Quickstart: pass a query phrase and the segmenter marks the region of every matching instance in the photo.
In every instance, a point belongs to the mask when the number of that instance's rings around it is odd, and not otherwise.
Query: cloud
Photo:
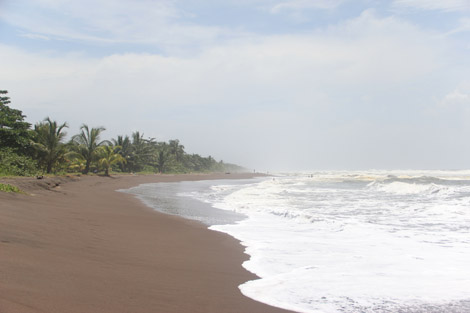
[[[164,47],[179,45],[191,46],[197,44],[211,43],[223,33],[219,27],[201,26],[190,22],[191,18],[182,10],[177,8],[174,1],[166,0],[153,1],[149,0],[138,0],[130,2],[126,0],[105,0],[99,1],[85,0],[81,1],[61,0],[19,0],[7,2],[5,13],[1,14],[0,18],[32,36],[48,37],[61,40],[89,42],[94,43],[130,43],[158,45]]]
[[[465,11],[470,10],[470,2],[467,0],[442,0],[438,1],[432,0],[394,0],[393,5],[400,8],[407,8],[427,10],[452,11]]]
[[[469,32],[470,30],[470,18],[463,18],[459,20],[458,26],[450,31],[447,32],[446,35],[452,35],[464,32]]]
[[[274,4],[270,9],[271,13],[278,13],[285,10],[291,10],[314,9],[332,9],[338,7],[345,0],[288,0],[290,1],[285,1]]]
[[[88,0],[79,1],[65,0],[6,0],[4,8],[0,12],[0,19],[20,30],[24,35],[30,38],[44,38],[101,45],[106,44],[141,44],[166,49],[201,47],[228,39],[244,37],[248,35],[242,28],[231,28],[219,26],[215,23],[211,24],[211,16],[203,15],[204,21],[199,20],[199,9],[209,6],[214,6],[208,1],[191,1],[188,9],[187,1],[175,0],[137,0],[130,2],[126,0],[102,0],[98,1]],[[273,13],[286,12],[291,15],[300,14],[299,12],[306,9],[333,9],[347,0],[241,0],[218,5],[216,9],[220,10],[212,17],[217,20],[216,14],[226,15],[236,19],[230,12],[233,8],[237,10],[256,11],[261,7],[266,11]]]
[[[464,82],[459,84],[459,86],[451,92],[444,96],[440,103],[444,107],[457,107],[462,108],[470,112],[470,82]]]
[[[13,105],[18,105],[33,123],[49,115],[60,122],[67,121],[71,126],[71,135],[84,122],[94,126],[104,125],[108,128],[107,135],[112,137],[138,130],[159,140],[179,138],[190,152],[195,152],[261,169],[268,167],[307,167],[312,163],[324,168],[371,164],[375,166],[392,163],[393,150],[402,147],[402,143],[421,138],[421,134],[431,127],[432,120],[423,118],[422,108],[435,97],[442,98],[449,89],[441,85],[442,80],[456,87],[455,68],[449,68],[448,58],[452,58],[446,38],[434,35],[395,17],[382,18],[370,10],[357,17],[327,28],[300,35],[253,36],[206,45],[199,53],[182,56],[145,53],[122,53],[93,58],[85,55],[75,54],[60,56],[35,53],[0,45],[0,58],[9,61],[2,65],[1,87],[10,91]],[[420,151],[411,149],[403,152],[402,159],[417,162],[425,149],[421,146]],[[369,162],[363,155],[370,145],[374,146],[377,163]],[[460,71],[467,72],[468,68],[460,67]],[[399,124],[400,132],[393,131]]]
[[[28,33],[24,33],[19,35],[22,37],[32,39],[39,40],[43,40],[48,41],[51,39],[47,36],[36,34]]]

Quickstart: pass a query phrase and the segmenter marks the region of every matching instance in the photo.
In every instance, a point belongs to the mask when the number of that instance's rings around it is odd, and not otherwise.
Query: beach
[[[249,178],[250,174],[203,174],[197,175],[126,175],[109,177],[89,176],[35,179],[31,178],[0,179],[0,182],[15,184],[27,194],[0,193],[0,313],[67,312],[71,313],[124,312],[288,312],[255,301],[242,295],[237,286],[247,281],[256,279],[255,275],[243,269],[242,264],[248,258],[239,242],[228,235],[210,230],[204,224],[153,211],[132,195],[115,191],[144,183],[169,182],[192,180]]]

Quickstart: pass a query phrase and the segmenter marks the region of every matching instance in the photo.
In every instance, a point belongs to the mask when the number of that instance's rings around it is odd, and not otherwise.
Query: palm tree
[[[46,173],[51,173],[53,168],[60,160],[64,160],[64,157],[67,152],[67,150],[62,142],[63,139],[66,135],[64,129],[68,127],[67,122],[60,125],[55,121],[52,121],[48,116],[43,122],[36,124],[34,128],[35,136],[35,142],[34,147],[38,148],[40,164],[45,167]]]
[[[86,162],[85,167],[83,174],[87,174],[89,172],[91,163],[96,156],[97,148],[105,144],[110,144],[110,142],[106,140],[100,141],[100,134],[106,129],[103,127],[93,128],[89,129],[88,125],[84,124],[80,127],[81,133],[72,137],[72,142],[77,152],[82,155]]]
[[[138,171],[151,162],[151,158],[155,151],[156,143],[154,138],[144,139],[142,134],[137,131],[132,134],[132,156],[130,160],[131,164],[130,166],[133,171]]]
[[[78,153],[72,151],[67,154],[69,161],[70,162],[68,168],[73,171],[76,172],[83,172],[85,168],[86,164],[86,161],[82,155]]]
[[[157,166],[160,173],[163,173],[165,170],[166,163],[168,159],[168,155],[169,153],[168,148],[168,144],[165,142],[163,142],[158,145],[158,151],[156,156],[157,158]]]
[[[130,171],[129,167],[126,165],[128,160],[131,160],[132,156],[133,147],[132,146],[129,136],[126,135],[125,137],[119,135],[116,139],[112,139],[114,145],[118,151],[117,151],[126,161],[125,163],[121,163],[119,164],[121,171],[125,172],[126,171]]]
[[[170,140],[169,143],[169,147],[172,155],[174,155],[177,162],[180,162],[182,157],[184,154],[184,146],[180,144],[178,139],[174,140]]]
[[[127,161],[126,160],[122,155],[118,153],[119,146],[104,145],[100,147],[99,147],[97,151],[98,157],[98,164],[105,169],[105,175],[109,177],[109,170],[112,165],[120,163],[124,163]]]

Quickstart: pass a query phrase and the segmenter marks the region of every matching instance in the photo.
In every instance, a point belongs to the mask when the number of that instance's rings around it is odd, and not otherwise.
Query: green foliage
[[[3,149],[3,147],[0,151],[0,175],[5,176],[33,176],[38,174],[38,169],[35,161],[31,158],[27,156],[17,154],[10,148]]]
[[[60,125],[55,121],[51,121],[49,117],[42,122],[35,125],[34,132],[34,138],[36,151],[39,164],[47,173],[51,173],[53,168],[56,168],[65,162],[65,157],[67,153],[66,147],[62,142],[66,134],[63,129],[68,127],[66,123]]]
[[[10,104],[9,97],[0,96],[0,145],[3,149],[5,147],[11,148],[21,153],[27,152],[31,138],[30,127],[32,125],[24,121],[25,115],[22,114],[22,111],[10,108],[7,104]],[[8,94],[6,90],[0,90],[0,95]]]
[[[121,156],[117,151],[119,147],[114,147],[109,145],[105,145],[98,148],[97,154],[98,156],[98,162],[99,166],[105,170],[105,175],[109,177],[109,170],[113,164],[126,163],[126,159]]]
[[[81,173],[85,170],[86,162],[86,161],[82,155],[73,151],[71,151],[67,153],[68,167],[69,171],[74,172]]]
[[[83,172],[85,175],[89,172],[92,161],[96,161],[97,151],[98,147],[110,142],[106,140],[100,141],[100,134],[106,129],[103,127],[93,128],[89,129],[88,125],[84,124],[80,127],[81,133],[72,137],[72,141],[71,141],[73,149],[79,154],[82,155],[86,162]]]
[[[180,145],[179,140],[175,139],[177,140],[170,140],[168,144],[169,148],[169,152],[173,155],[176,161],[179,162],[181,161],[184,154],[184,146],[182,145]]]
[[[130,137],[126,135],[125,137],[121,136],[118,136],[117,139],[113,139],[112,141],[117,151],[126,161],[126,162],[118,164],[119,168],[121,172],[131,172],[130,163],[132,163],[132,158],[134,149],[131,142],[129,138]]]
[[[131,152],[127,159],[129,166],[129,170],[133,172],[137,172],[142,170],[145,166],[151,164],[154,156],[156,152],[156,143],[154,138],[144,139],[142,134],[137,131],[132,134]]]
[[[10,103],[12,102],[10,100],[9,102],[9,97],[1,96],[0,97],[0,103],[4,105],[6,105]],[[0,95],[4,95],[8,93],[8,91],[4,90],[0,90]]]
[[[166,172],[167,166],[167,162],[169,159],[170,155],[169,146],[167,143],[163,142],[164,143],[160,143],[157,151],[156,158],[156,162],[155,164],[158,169],[159,172],[162,173]]]
[[[23,193],[18,187],[8,184],[6,184],[0,183],[0,191],[3,192]]]

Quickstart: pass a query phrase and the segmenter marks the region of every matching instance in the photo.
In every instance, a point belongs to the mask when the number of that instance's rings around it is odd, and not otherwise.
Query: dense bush
[[[0,151],[0,175],[5,176],[11,176],[9,175],[18,176],[33,176],[38,174],[37,162],[30,157],[22,155],[16,153],[10,148],[2,148]]]

